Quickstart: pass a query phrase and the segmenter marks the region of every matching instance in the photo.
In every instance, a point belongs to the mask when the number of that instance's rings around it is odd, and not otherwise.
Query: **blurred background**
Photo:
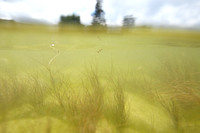
[[[103,12],[105,20],[105,24],[109,26],[122,26],[124,23],[124,19],[130,18],[128,20],[134,19],[133,23],[137,26],[143,26],[166,27],[187,28],[200,29],[200,9],[199,11],[200,4],[200,0],[164,0],[166,1],[158,0],[122,0],[108,0],[104,1],[100,0],[86,0],[82,1],[78,0],[41,0],[0,0],[0,20],[13,20],[17,22],[29,23],[50,24],[58,24],[61,20],[61,16],[70,16],[74,15],[80,17],[80,23],[84,25],[90,25],[93,23],[96,5],[98,2],[100,7],[99,7]]]
[[[0,133],[199,133],[200,129],[200,48],[200,0],[79,0],[0,0]]]

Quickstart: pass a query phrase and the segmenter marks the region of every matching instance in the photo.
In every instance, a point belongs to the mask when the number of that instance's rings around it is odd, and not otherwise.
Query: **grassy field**
[[[200,31],[187,30],[151,29],[137,28],[126,30],[113,29],[103,30],[84,27],[69,27],[43,26],[15,24],[0,24],[0,133],[180,133],[198,133],[200,130],[200,75]]]

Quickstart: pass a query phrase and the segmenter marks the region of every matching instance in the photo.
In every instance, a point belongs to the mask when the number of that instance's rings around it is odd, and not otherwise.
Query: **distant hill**
[[[51,24],[45,21],[46,20],[41,20],[24,17],[18,18],[19,20],[14,21],[16,20],[14,20],[0,19],[0,24],[24,24],[22,25],[26,24],[41,25],[49,25]]]
[[[13,20],[0,19],[0,23],[5,23],[12,24],[17,23]]]

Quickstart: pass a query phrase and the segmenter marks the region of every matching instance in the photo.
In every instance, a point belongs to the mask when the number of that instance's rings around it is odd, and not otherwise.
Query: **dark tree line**
[[[105,12],[104,11],[102,8],[102,4],[103,0],[97,0],[95,7],[95,10],[93,14],[92,15],[93,19],[91,24],[94,26],[106,26]],[[78,15],[73,14],[71,15],[65,16],[61,16],[60,19],[60,24],[69,24],[82,25],[80,20],[80,16]],[[123,27],[129,28],[134,26],[135,22],[135,18],[131,15],[126,15],[128,16],[124,16],[123,20],[122,24],[123,22]]]
[[[81,24],[80,17],[80,16],[73,14],[71,15],[65,16],[61,16],[60,19],[60,24],[75,24],[78,25],[76,24],[80,25]]]
[[[97,26],[102,25],[106,25],[106,21],[104,17],[105,12],[103,11],[102,6],[102,0],[97,0],[96,6],[95,7],[95,11],[93,15],[92,25]],[[80,16],[78,15],[73,14],[71,15],[63,16],[63,14],[60,18],[60,24],[76,24],[81,25]]]

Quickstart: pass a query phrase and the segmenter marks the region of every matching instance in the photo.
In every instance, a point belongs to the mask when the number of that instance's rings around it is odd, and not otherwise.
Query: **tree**
[[[105,13],[102,8],[102,0],[97,0],[96,6],[95,7],[95,11],[93,15],[93,18],[92,25],[101,25],[105,26],[106,25],[106,21],[104,17]]]
[[[131,15],[126,15],[128,16],[124,16],[123,23],[123,27],[129,28],[134,26],[135,22],[135,18]]]
[[[71,15],[65,16],[61,16],[60,19],[60,24],[76,24],[80,25],[81,24],[80,20],[80,16],[73,14]]]

